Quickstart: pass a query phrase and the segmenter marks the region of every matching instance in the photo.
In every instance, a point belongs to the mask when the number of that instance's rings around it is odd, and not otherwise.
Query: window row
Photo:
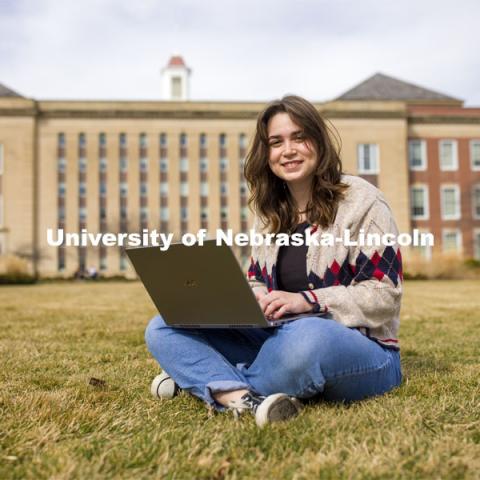
[[[166,181],[159,184],[159,193],[161,197],[166,197],[169,193],[169,185]],[[180,196],[189,196],[189,183],[181,181],[179,185]],[[209,196],[209,182],[200,182],[200,196],[205,197]],[[119,192],[121,197],[128,197],[128,184],[125,182],[120,182],[119,187]],[[64,182],[58,182],[58,197],[65,198],[66,196],[66,186]],[[148,184],[144,182],[139,184],[139,190],[140,196],[147,196],[149,192]],[[78,186],[78,193],[80,197],[86,197],[87,191],[86,183],[80,183]],[[229,195],[229,183],[222,182],[220,185],[220,195]],[[100,196],[105,197],[107,193],[107,184],[103,182],[99,184],[99,192]],[[248,188],[246,183],[241,183],[239,190],[240,196],[246,196],[248,192]]]
[[[446,229],[442,229],[441,238],[441,249],[442,253],[447,253],[462,254],[463,250],[463,240],[462,231],[459,229],[444,228]],[[473,256],[476,260],[480,260],[480,228],[473,229]],[[432,256],[432,246],[417,246],[413,248],[420,256],[428,260],[430,260]],[[421,233],[427,233],[426,231]]]
[[[438,142],[439,150],[439,165],[441,171],[454,171],[458,170],[459,163],[458,148],[458,144],[457,140],[449,139],[443,139]],[[409,141],[409,165],[411,170],[416,171],[423,171],[427,169],[428,163],[426,141],[419,139],[414,139]],[[480,139],[469,141],[470,167],[472,171],[480,171]]]
[[[357,145],[357,166],[359,174],[378,174],[380,170],[379,145],[370,143],[362,143]],[[439,165],[441,171],[457,171],[459,166],[458,145],[457,140],[447,139],[439,140]],[[426,140],[414,139],[409,141],[408,156],[409,154],[409,166],[412,171],[421,171],[426,170],[428,165],[427,155]],[[471,171],[480,171],[480,139],[476,139],[469,142],[470,162]]]
[[[148,136],[145,132],[138,135],[139,141],[139,145],[142,149],[148,147]],[[87,138],[85,133],[78,133],[78,145],[79,149],[85,149],[87,142]],[[241,149],[247,149],[247,139],[246,134],[240,133],[238,136],[238,144]],[[217,135],[219,147],[223,148],[227,147],[227,136],[224,132]],[[209,135],[202,133],[199,136],[199,146],[204,149],[208,146],[208,141]],[[160,147],[168,147],[168,135],[165,133],[160,133],[158,138]],[[188,147],[188,135],[185,133],[180,133],[178,137],[180,147]],[[98,143],[99,147],[107,148],[106,133],[98,133]],[[120,148],[121,147],[127,147],[128,143],[128,137],[126,133],[118,134]],[[66,138],[64,133],[58,133],[58,146],[61,148],[65,148],[66,144]]]
[[[168,206],[162,206],[160,209],[160,220],[170,220],[170,210]],[[78,213],[79,219],[85,221],[87,218],[87,207],[78,207]],[[148,207],[141,207],[139,211],[141,220],[147,220],[149,216],[149,211]],[[120,207],[119,212],[120,218],[124,220],[128,219],[128,211],[127,207]],[[99,207],[99,217],[102,221],[107,219],[107,211],[106,207]],[[64,206],[58,208],[58,218],[63,221],[66,219],[66,211]],[[248,207],[241,207],[240,212],[241,220],[248,220]],[[181,207],[180,210],[182,220],[188,220],[188,215],[184,212],[188,212],[188,207]],[[209,211],[208,207],[201,207],[201,218],[205,219],[209,218],[208,211]],[[222,218],[227,218],[228,208],[227,206],[220,208],[222,214]]]
[[[461,217],[461,194],[460,187],[454,183],[440,186],[440,198],[441,218],[444,220],[459,220]],[[410,195],[411,193],[411,215],[412,219],[422,220],[426,220],[430,218],[429,195],[429,189],[427,184],[417,184],[411,186]],[[480,219],[480,183],[473,187],[471,196],[472,210],[472,217],[475,219]]]

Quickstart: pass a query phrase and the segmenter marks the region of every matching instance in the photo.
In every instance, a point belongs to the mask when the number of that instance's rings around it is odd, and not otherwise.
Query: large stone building
[[[0,254],[19,254],[31,259],[32,270],[46,276],[70,276],[80,268],[93,266],[106,275],[132,273],[122,247],[52,247],[47,244],[47,229],[63,229],[67,232],[140,232],[147,229],[179,234],[204,228],[213,234],[217,228],[245,231],[250,225],[251,217],[247,207],[248,192],[242,174],[243,162],[255,125],[255,119],[265,102],[200,102],[188,100],[188,69],[180,57],[173,57],[164,71],[166,99],[161,101],[43,101],[24,97],[0,84]],[[344,170],[368,179],[383,191],[394,212],[400,231],[409,232],[414,228],[435,234],[435,247],[419,251],[427,258],[444,251],[455,251],[466,257],[480,258],[480,108],[465,108],[460,100],[377,73],[335,100],[315,104],[319,111],[332,122],[341,138]]]

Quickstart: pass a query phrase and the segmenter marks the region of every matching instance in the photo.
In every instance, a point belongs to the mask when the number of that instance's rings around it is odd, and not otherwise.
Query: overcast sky
[[[0,82],[26,96],[38,99],[161,99],[160,71],[173,52],[179,52],[192,69],[191,100],[269,100],[287,93],[296,93],[316,102],[332,99],[376,72],[380,72],[463,99],[471,106],[480,106],[480,1],[476,0],[327,0],[0,0]]]

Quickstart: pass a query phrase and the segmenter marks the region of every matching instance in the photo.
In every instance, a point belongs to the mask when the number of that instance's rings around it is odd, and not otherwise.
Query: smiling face
[[[286,182],[289,187],[296,190],[299,188],[310,190],[314,173],[318,164],[318,156],[313,145],[305,136],[303,129],[293,121],[287,113],[281,112],[271,117],[268,123],[269,163],[270,168],[275,175]]]

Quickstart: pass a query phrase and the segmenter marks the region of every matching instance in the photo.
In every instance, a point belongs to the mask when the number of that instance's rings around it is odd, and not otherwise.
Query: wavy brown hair
[[[244,174],[251,192],[249,205],[256,213],[271,233],[292,232],[299,222],[300,217],[296,203],[284,181],[275,175],[271,170],[268,162],[270,150],[268,138],[268,122],[277,113],[287,113],[293,122],[300,126],[306,139],[314,148],[319,160],[313,179],[311,198],[308,203],[306,212],[308,223],[320,225],[325,228],[333,223],[340,202],[348,185],[341,182],[342,164],[340,157],[340,143],[335,131],[326,124],[315,107],[311,103],[299,96],[287,95],[268,104],[258,117],[255,135],[246,159]]]

